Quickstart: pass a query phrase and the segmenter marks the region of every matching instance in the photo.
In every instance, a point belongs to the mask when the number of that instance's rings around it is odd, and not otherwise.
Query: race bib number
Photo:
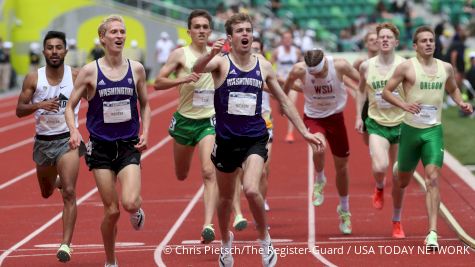
[[[42,114],[44,115],[40,115],[39,122],[40,120],[40,124],[46,128],[50,129],[54,129],[63,127],[65,124],[65,119],[64,114]]]
[[[126,100],[103,102],[103,109],[104,123],[118,123],[127,121],[131,120],[131,114],[130,101],[131,100],[127,99]]]
[[[394,107],[393,105],[382,98],[382,91],[379,91],[375,93],[375,100],[379,109],[388,109]],[[392,94],[397,97],[399,98],[399,93],[395,91],[393,91]]]
[[[414,114],[413,117],[413,121],[416,123],[424,124],[429,125],[433,125],[438,122],[437,121],[437,112],[438,110],[436,106],[430,105],[421,105],[421,110],[418,114]]]
[[[230,92],[228,102],[228,113],[230,114],[237,115],[252,116],[256,115],[256,111],[257,95],[252,93],[234,92]]]
[[[332,109],[336,108],[336,96],[334,95],[314,95],[313,98],[315,100],[314,102],[317,108],[322,109]]]
[[[192,103],[193,107],[202,108],[209,108],[213,107],[214,103],[214,90],[211,90],[199,89],[198,88],[194,90]]]

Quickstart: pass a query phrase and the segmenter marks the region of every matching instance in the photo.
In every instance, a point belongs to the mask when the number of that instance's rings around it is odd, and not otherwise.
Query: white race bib
[[[413,115],[413,122],[423,124],[429,125],[433,125],[436,124],[437,120],[437,107],[432,105],[421,105],[421,109],[420,113],[416,114]]]
[[[63,127],[65,124],[65,119],[64,114],[41,114],[39,118],[39,123],[45,128],[51,129],[55,129]]]
[[[198,88],[194,90],[192,103],[193,107],[202,108],[210,108],[214,106],[214,90],[210,90],[200,89]]]
[[[322,109],[328,110],[336,108],[336,95],[332,95],[334,94],[330,95],[314,95],[313,98],[315,100],[315,104],[317,108]]]
[[[239,115],[252,116],[256,115],[256,111],[257,95],[253,93],[234,92],[230,92],[228,102],[228,114]]]
[[[127,121],[131,120],[131,114],[130,101],[131,100],[127,99],[126,100],[103,102],[103,109],[104,123],[118,123]]]
[[[394,107],[393,105],[382,98],[382,91],[378,91],[376,92],[375,93],[375,100],[379,109],[388,109]],[[399,98],[399,93],[395,91],[393,91],[392,94],[397,97]]]

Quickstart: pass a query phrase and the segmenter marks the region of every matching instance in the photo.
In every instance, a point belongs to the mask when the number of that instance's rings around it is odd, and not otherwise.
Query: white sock
[[[316,184],[317,183],[321,183],[326,182],[326,178],[324,174],[324,173],[323,169],[321,172],[317,172],[315,179]]]
[[[398,208],[393,208],[393,214],[392,221],[395,221],[396,222],[401,220],[401,216],[402,208],[396,209]]]
[[[383,190],[385,185],[385,179],[382,180],[384,181],[379,182],[378,180],[376,183],[376,188],[380,190]]]
[[[341,210],[346,211],[344,212],[348,212],[349,210],[349,195],[345,196],[341,196],[339,197],[340,199],[340,206]]]

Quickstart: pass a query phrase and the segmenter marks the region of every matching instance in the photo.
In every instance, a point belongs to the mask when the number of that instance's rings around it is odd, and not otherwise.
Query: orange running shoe
[[[287,143],[293,143],[294,141],[294,137],[293,132],[291,132],[287,134],[285,140]]]
[[[393,225],[392,236],[394,238],[405,238],[405,234],[403,230],[402,225],[400,221],[393,221]]]
[[[375,187],[374,193],[372,197],[372,199],[373,207],[377,209],[381,209],[383,208],[384,200],[384,190],[379,190],[376,188]]]

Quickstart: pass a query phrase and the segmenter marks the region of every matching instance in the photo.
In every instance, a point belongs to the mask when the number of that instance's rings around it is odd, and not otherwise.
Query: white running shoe
[[[132,225],[132,227],[136,230],[140,230],[144,227],[145,216],[144,212],[141,207],[138,211],[132,214],[130,214],[130,221]]]

